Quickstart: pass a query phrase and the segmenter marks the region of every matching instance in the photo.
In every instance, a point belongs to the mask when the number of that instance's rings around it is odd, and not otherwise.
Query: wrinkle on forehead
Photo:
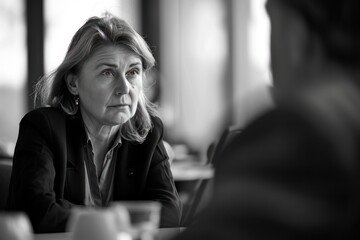
[[[108,46],[103,46],[99,47],[92,53],[87,61],[92,63],[97,66],[102,65],[112,65],[112,66],[117,68],[121,66],[125,67],[129,66],[138,65],[138,64],[142,65],[142,60],[140,56],[125,46],[120,46],[106,45]]]

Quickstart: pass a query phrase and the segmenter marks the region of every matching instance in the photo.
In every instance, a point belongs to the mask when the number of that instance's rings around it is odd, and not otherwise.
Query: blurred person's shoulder
[[[243,158],[243,154],[252,161],[254,157],[261,155],[267,158],[271,158],[280,154],[288,159],[292,156],[301,156],[306,149],[314,154],[322,154],[338,159],[343,159],[343,163],[349,166],[358,158],[359,153],[358,149],[360,136],[360,112],[357,105],[360,101],[360,89],[351,82],[343,81],[335,81],[322,84],[314,85],[306,91],[302,91],[295,95],[277,102],[277,106],[250,123],[232,143],[227,150],[230,156],[238,156],[237,159]]]
[[[244,152],[259,153],[268,151],[271,152],[275,149],[281,149],[282,152],[286,149],[293,149],[302,146],[311,139],[320,143],[328,142],[339,147],[339,136],[348,143],[357,134],[355,129],[360,129],[360,112],[357,105],[360,101],[360,92],[358,88],[349,83],[337,81],[330,83],[315,85],[307,89],[300,89],[297,93],[278,99],[275,107],[264,113],[259,116],[244,127],[242,132],[229,145],[226,151],[235,153]],[[261,146],[262,151],[257,151],[257,146]]]
[[[357,128],[360,124],[360,112],[358,109],[358,104],[360,101],[360,88],[355,84],[353,82],[346,79],[331,80],[314,84],[291,97],[280,102],[278,108],[289,112],[296,113],[296,115],[315,125],[319,128],[335,129],[347,127],[352,127]]]

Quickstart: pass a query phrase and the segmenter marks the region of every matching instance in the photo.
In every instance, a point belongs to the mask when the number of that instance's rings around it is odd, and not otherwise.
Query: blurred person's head
[[[154,66],[155,60],[145,40],[125,21],[108,13],[103,17],[92,17],[75,33],[70,44],[64,60],[54,72],[42,78],[37,85],[35,102],[42,106],[50,106],[59,108],[68,114],[74,114],[80,109],[82,116],[90,119],[90,121],[109,126],[121,125],[121,135],[126,139],[140,142],[144,140],[152,125],[150,115],[157,115],[154,107],[147,99],[143,91],[143,80],[145,80],[147,71]]]
[[[317,76],[335,69],[340,69],[350,72],[358,68],[360,61],[360,28],[358,27],[360,22],[360,1],[356,0],[273,0],[267,0],[267,9],[271,23],[271,60],[275,91],[289,91],[303,85],[308,81],[313,81]]]

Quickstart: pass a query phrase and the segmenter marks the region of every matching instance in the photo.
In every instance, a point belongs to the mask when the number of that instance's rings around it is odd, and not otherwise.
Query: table
[[[190,181],[204,179],[209,179],[213,178],[214,174],[214,168],[210,165],[206,165],[201,163],[191,162],[178,162],[174,161],[171,165],[171,170],[175,181]]]
[[[34,240],[71,240],[71,233],[67,232],[63,232],[65,233],[55,233],[35,234],[34,236]],[[160,228],[158,231],[158,235],[156,239],[157,240],[169,240],[178,234],[186,228]]]

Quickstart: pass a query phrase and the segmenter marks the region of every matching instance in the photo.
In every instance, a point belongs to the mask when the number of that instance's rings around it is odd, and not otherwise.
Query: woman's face
[[[142,90],[142,79],[143,75],[141,58],[136,54],[124,46],[117,46],[110,45],[97,48],[90,56],[84,64],[81,69],[75,80],[80,100],[80,107],[82,115],[94,124],[113,126],[122,124],[129,120],[135,113],[138,105],[139,95]]]

